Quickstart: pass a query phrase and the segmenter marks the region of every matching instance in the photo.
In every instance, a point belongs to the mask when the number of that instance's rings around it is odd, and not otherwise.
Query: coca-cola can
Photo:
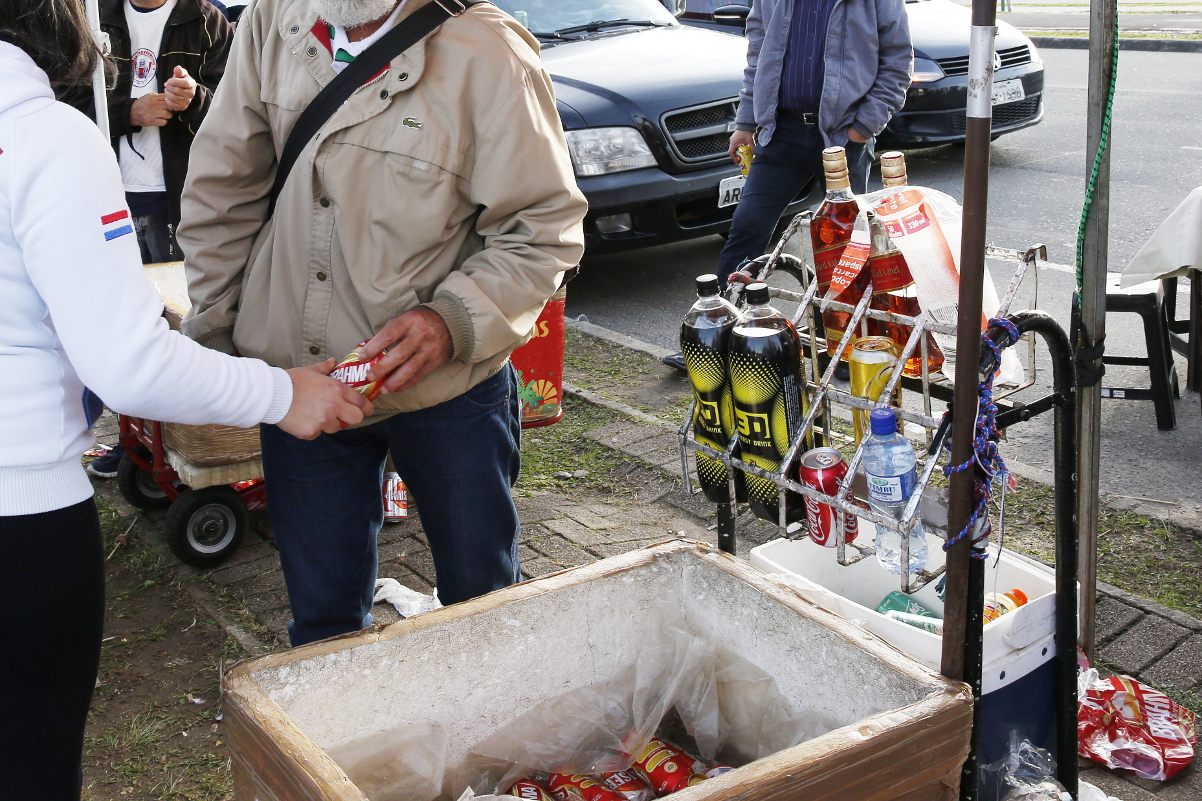
[[[841,453],[836,448],[824,447],[810,450],[803,454],[800,460],[799,480],[802,485],[831,496],[837,495],[840,483],[847,473],[848,466]],[[837,547],[837,529],[839,518],[843,517],[843,531],[845,544],[854,541],[858,533],[858,517],[849,513],[841,515],[835,507],[818,501],[807,495],[804,499],[809,536],[818,544],[827,547]]]

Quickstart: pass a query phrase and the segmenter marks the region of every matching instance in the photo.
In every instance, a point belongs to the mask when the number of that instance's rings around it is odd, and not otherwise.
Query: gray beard
[[[398,4],[398,0],[312,0],[312,5],[322,20],[339,28],[350,29],[367,24],[388,16]]]

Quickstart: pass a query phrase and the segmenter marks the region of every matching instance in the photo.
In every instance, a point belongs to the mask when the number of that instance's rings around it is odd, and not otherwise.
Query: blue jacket
[[[824,57],[825,76],[818,120],[827,147],[847,144],[847,128],[854,123],[862,134],[879,135],[895,111],[902,107],[910,81],[913,52],[903,0],[837,0],[829,18]],[[782,67],[788,40],[791,17],[797,0],[754,0],[746,25],[747,60],[735,126],[742,131],[759,129],[758,144],[768,144],[775,129]]]

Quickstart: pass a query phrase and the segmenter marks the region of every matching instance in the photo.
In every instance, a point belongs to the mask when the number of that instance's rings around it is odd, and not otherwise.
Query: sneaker
[[[118,444],[104,455],[92,460],[86,467],[86,471],[91,475],[100,478],[112,478],[116,476],[123,453],[122,447]]]
[[[681,371],[688,371],[683,353],[679,352],[665,357],[661,361],[665,365]]]

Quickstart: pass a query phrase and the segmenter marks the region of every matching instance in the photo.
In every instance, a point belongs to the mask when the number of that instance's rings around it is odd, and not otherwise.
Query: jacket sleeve
[[[875,81],[855,111],[854,125],[862,133],[875,136],[882,132],[894,113],[903,106],[911,80],[913,51],[904,0],[875,0],[877,9],[879,59]]]
[[[475,230],[484,240],[485,248],[467,259],[439,285],[427,306],[442,315],[454,343],[454,358],[471,363],[483,361],[524,341],[547,300],[557,289],[563,272],[578,264],[583,252],[583,219],[588,205],[576,184],[549,77],[542,69],[531,69],[493,117],[477,127],[476,160],[469,177],[468,197],[480,207]]]
[[[130,124],[130,112],[134,99],[128,95],[120,96],[115,91],[109,91],[107,97],[109,121],[109,130],[112,137],[120,138],[141,128]],[[80,111],[91,119],[95,119],[94,106],[94,94],[91,86],[75,86],[57,93],[57,98],[62,102]]]
[[[195,132],[199,129],[211,105],[215,91],[224,74],[234,35],[233,29],[223,14],[215,9],[206,9],[204,16],[204,31],[208,45],[201,53],[202,62],[198,75],[192,77],[197,81],[196,94],[188,108],[178,114],[178,118],[190,131]]]
[[[56,132],[49,142],[17,142],[27,156],[13,172],[12,228],[28,277],[47,309],[57,337],[79,378],[114,410],[159,420],[196,424],[219,423],[242,427],[281,420],[291,404],[292,390],[288,373],[253,359],[237,359],[208,350],[170,330],[161,315],[163,303],[142,270],[137,242],[125,204],[119,169],[107,142],[91,122],[57,103],[42,114],[44,127],[29,131],[27,138],[45,137],[45,130]],[[99,337],[90,322],[97,308],[105,309],[105,333]]]
[[[760,51],[764,36],[764,28],[762,12],[763,2],[753,2],[751,10],[747,18],[745,32],[747,43],[747,54],[741,90],[739,94],[740,100],[736,115],[736,128],[740,130],[752,130],[756,128],[753,97],[754,85]]]
[[[274,177],[276,154],[266,108],[260,97],[258,19],[252,4],[237,31],[220,90],[213,96],[208,123],[201,125],[191,147],[188,174],[181,197],[181,222],[176,237],[184,254],[192,309],[183,325],[183,332],[206,346],[234,354],[232,336],[245,270],[256,238],[265,223],[271,185]]]

